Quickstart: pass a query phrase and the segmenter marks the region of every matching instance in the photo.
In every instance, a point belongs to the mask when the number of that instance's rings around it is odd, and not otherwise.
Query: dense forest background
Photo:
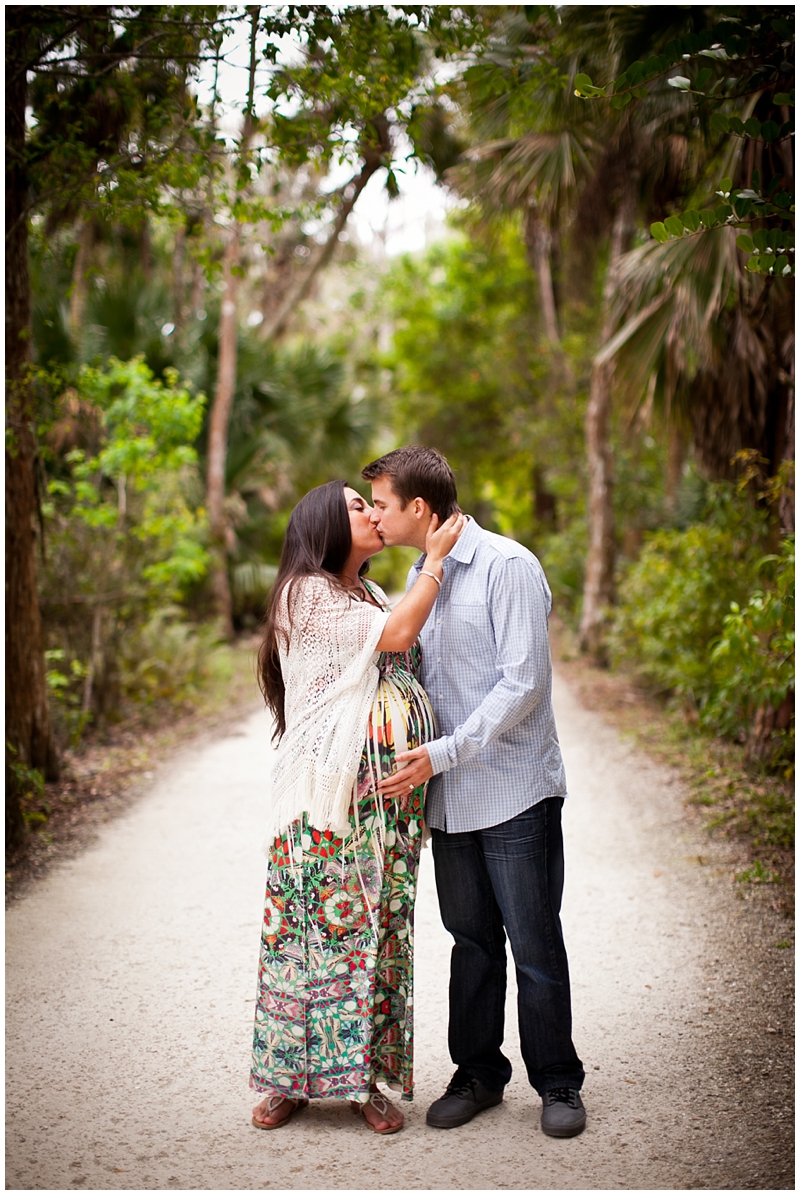
[[[358,486],[361,464],[403,442],[423,442],[444,451],[457,473],[461,504],[485,526],[526,544],[543,560],[560,617],[589,661],[626,669],[681,710],[696,733],[739,743],[744,761],[784,794],[793,776],[794,614],[794,122],[794,15],[788,6],[289,6],[154,6],[17,6],[6,10],[7,706],[7,833],[12,844],[46,818],[42,784],[58,775],[62,754],[138,709],[178,706],[202,686],[218,644],[257,628],[291,507],[307,488],[338,476]],[[451,198],[447,231],[424,251],[392,258],[352,236],[348,220],[368,183],[397,195],[399,174],[429,169]],[[232,44],[248,47],[235,122],[222,102],[220,79]],[[402,587],[409,560],[399,549],[376,558],[372,573],[388,588]],[[786,803],[776,795],[771,833],[787,843]]]

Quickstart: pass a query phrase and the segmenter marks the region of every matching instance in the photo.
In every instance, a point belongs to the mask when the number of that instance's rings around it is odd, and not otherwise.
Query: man
[[[440,738],[396,757],[407,765],[379,785],[384,792],[395,797],[430,779],[425,817],[431,828],[437,888],[443,922],[455,941],[451,957],[449,1047],[456,1070],[444,1095],[426,1113],[429,1126],[452,1129],[500,1102],[513,1068],[502,1052],[506,983],[506,933],[513,949],[519,992],[518,1009],[521,1050],[531,1084],[543,1099],[541,1129],[550,1136],[571,1137],[584,1129],[586,1115],[579,1093],[585,1074],[572,1042],[569,975],[559,916],[563,882],[561,809],[567,786],[551,703],[551,665],[547,628],[551,597],[543,571],[535,555],[511,540],[484,530],[471,518],[443,564],[444,574],[436,604],[422,635],[422,682],[432,702]],[[442,454],[420,445],[397,449],[367,466],[361,475],[372,483],[375,524],[386,544],[424,548],[426,528],[435,513],[441,522],[458,508],[454,475]],[[412,567],[410,582],[424,565],[424,556]]]

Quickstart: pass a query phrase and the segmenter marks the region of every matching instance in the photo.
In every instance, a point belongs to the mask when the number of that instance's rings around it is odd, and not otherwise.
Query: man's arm
[[[502,677],[468,718],[451,734],[408,752],[397,754],[398,763],[408,762],[406,767],[380,784],[380,790],[390,795],[400,795],[434,775],[469,761],[497,737],[512,728],[530,713],[545,695],[550,673],[550,656],[547,623],[549,607],[542,581],[535,566],[524,558],[512,557],[494,569],[489,582],[488,600],[495,637],[496,663]]]

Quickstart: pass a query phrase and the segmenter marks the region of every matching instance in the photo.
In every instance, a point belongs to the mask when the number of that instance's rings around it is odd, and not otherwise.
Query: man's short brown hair
[[[409,445],[395,450],[368,464],[362,471],[362,477],[370,482],[382,477],[389,477],[393,491],[400,500],[403,509],[416,497],[422,498],[439,518],[440,522],[459,510],[455,477],[445,457],[436,450],[419,445]]]

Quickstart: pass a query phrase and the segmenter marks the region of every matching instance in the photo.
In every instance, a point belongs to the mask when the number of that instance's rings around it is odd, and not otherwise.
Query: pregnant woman
[[[396,800],[377,792],[378,781],[395,771],[395,755],[435,737],[429,702],[415,677],[420,653],[415,640],[436,601],[442,578],[441,563],[460,535],[465,517],[456,514],[440,526],[434,515],[426,542],[426,561],[417,582],[392,612],[381,588],[365,579],[369,558],[384,548],[368,503],[344,482],[332,482],[308,492],[290,516],[259,658],[261,688],[275,720],[278,743],[273,772],[271,815],[267,843],[269,861],[256,1008],[251,1086],[266,1097],[253,1109],[252,1125],[263,1130],[281,1127],[312,1098],[347,1098],[375,1133],[388,1134],[403,1128],[402,1114],[378,1091],[378,1081],[412,1099],[412,930],[425,786],[413,788]]]

